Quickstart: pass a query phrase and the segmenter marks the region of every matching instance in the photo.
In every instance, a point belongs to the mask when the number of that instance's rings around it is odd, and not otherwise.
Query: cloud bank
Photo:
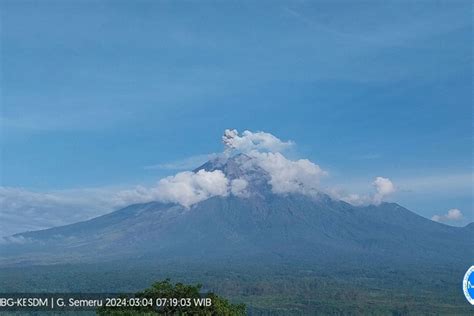
[[[462,213],[459,209],[455,208],[448,210],[448,212],[446,214],[442,215],[434,215],[431,219],[434,221],[438,222],[442,222],[459,221],[463,219],[463,215]]]
[[[355,193],[349,193],[349,194],[335,190],[329,190],[328,194],[334,198],[342,200],[350,204],[357,206],[367,205],[371,204],[378,205],[384,201],[388,197],[395,193],[397,191],[395,186],[392,181],[388,178],[381,177],[376,177],[372,183],[375,192],[371,194],[362,195]]]
[[[207,199],[214,196],[227,196],[229,193],[229,181],[221,170],[217,170],[210,172],[204,170],[200,170],[197,172],[182,172],[175,175],[163,179],[159,181],[157,187],[152,190],[156,192],[156,197],[158,201],[177,203],[187,207]]]
[[[311,194],[316,192],[319,186],[320,179],[328,173],[323,171],[319,166],[306,159],[301,159],[294,161],[287,159],[280,153],[262,153],[255,151],[253,151],[248,154],[254,159],[255,163],[270,175],[269,185],[270,184],[273,192],[278,194],[293,193]]]

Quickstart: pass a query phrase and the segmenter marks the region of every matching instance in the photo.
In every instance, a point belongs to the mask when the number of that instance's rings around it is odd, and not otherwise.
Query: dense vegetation
[[[472,315],[472,308],[465,299],[461,290],[461,282],[464,271],[464,267],[434,267],[417,265],[403,269],[396,269],[389,266],[367,267],[363,269],[344,267],[319,268],[313,265],[289,266],[274,266],[266,264],[241,267],[229,264],[204,265],[172,266],[128,266],[124,263],[112,265],[75,265],[26,267],[22,269],[0,269],[0,288],[3,292],[18,291],[60,292],[65,291],[76,292],[81,291],[94,292],[109,291],[129,293],[139,291],[147,286],[151,280],[168,278],[188,284],[203,283],[202,288],[179,285],[178,291],[185,292],[190,291],[196,295],[199,291],[216,293],[234,303],[245,303],[249,315],[390,315]],[[177,284],[165,283],[157,283],[147,291],[140,291],[143,295],[176,290]],[[234,306],[222,299],[224,305]]]
[[[98,310],[97,314],[102,316],[113,315],[210,315],[236,316],[245,315],[245,304],[232,304],[227,300],[213,293],[201,293],[202,284],[188,285],[181,283],[173,284],[168,278],[166,280],[154,283],[151,287],[135,294],[135,298],[141,300],[154,302],[148,306],[134,307],[105,307]],[[204,305],[196,302],[204,302],[203,299],[209,299],[212,304]],[[156,305],[157,300],[163,303],[158,308]]]

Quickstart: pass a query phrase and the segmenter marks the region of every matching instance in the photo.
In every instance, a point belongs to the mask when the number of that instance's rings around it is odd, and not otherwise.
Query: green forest
[[[3,292],[96,292],[137,293],[137,295],[155,297],[162,295],[166,297],[188,295],[195,297],[202,293],[209,293],[216,302],[212,307],[241,312],[244,303],[247,315],[439,315],[472,315],[473,310],[462,294],[461,285],[463,271],[454,267],[434,267],[395,269],[389,266],[374,268],[354,269],[339,267],[320,269],[313,265],[290,266],[266,264],[242,267],[229,264],[201,265],[197,263],[186,265],[159,265],[129,266],[125,263],[112,264],[36,266],[20,268],[1,268],[0,273],[0,287]],[[208,313],[216,312],[211,309]]]

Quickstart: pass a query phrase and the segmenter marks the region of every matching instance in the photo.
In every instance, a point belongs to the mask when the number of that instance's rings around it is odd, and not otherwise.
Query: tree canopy
[[[103,307],[97,310],[98,316],[120,315],[124,316],[133,315],[208,315],[238,316],[246,314],[246,309],[244,304],[233,304],[213,293],[201,293],[202,285],[188,285],[181,283],[173,283],[168,279],[155,283],[149,288],[135,294],[133,298],[125,298],[117,304],[119,306],[111,306]]]

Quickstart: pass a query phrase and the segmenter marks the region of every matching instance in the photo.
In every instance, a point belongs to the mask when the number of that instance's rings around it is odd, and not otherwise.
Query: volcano
[[[469,265],[473,259],[472,241],[474,237],[474,226],[452,227],[426,219],[395,203],[382,203],[378,205],[355,206],[333,198],[322,192],[311,194],[292,193],[278,194],[273,192],[268,173],[253,162],[253,158],[242,153],[232,157],[212,159],[193,172],[221,170],[229,180],[242,179],[247,182],[246,195],[214,196],[188,207],[173,203],[153,202],[133,205],[87,221],[48,229],[17,234],[8,239],[16,242],[2,243],[0,251],[0,264],[4,266],[17,265],[83,262],[102,262],[121,259],[151,259],[173,261],[199,260],[204,261],[230,260],[244,264],[250,262],[302,262],[322,264],[341,262],[360,264],[367,262],[386,262],[392,264],[402,264],[426,262],[433,264],[452,264]]]

